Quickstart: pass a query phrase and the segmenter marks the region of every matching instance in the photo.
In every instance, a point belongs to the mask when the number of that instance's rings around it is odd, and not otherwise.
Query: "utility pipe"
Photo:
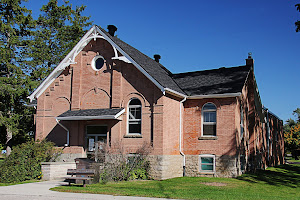
[[[69,146],[69,131],[65,126],[60,123],[58,119],[56,119],[57,124],[59,124],[63,129],[67,131],[67,144],[66,142],[65,146]]]
[[[185,102],[187,98],[185,96],[184,98],[181,102],[180,100],[180,128],[179,135],[180,133],[179,138],[179,149],[180,153],[183,157],[183,176],[185,176],[185,155],[182,151],[182,110],[183,102]]]

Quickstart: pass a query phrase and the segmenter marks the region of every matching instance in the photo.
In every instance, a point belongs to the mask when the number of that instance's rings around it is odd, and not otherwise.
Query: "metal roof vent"
[[[155,61],[159,63],[159,61],[161,58],[162,57],[158,54],[155,54],[154,57]]]
[[[109,25],[107,26],[108,32],[111,36],[114,36],[115,35],[115,31],[117,31],[117,27],[113,25]]]

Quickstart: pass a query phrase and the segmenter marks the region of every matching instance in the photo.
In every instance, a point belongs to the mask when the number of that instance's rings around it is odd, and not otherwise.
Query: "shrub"
[[[19,182],[27,180],[36,179],[42,179],[41,168],[41,162],[53,161],[58,155],[59,151],[54,148],[54,143],[43,140],[42,142],[34,142],[33,140],[26,143],[21,144],[13,148],[13,149],[10,155],[4,159],[0,166],[0,182],[5,183]]]
[[[150,145],[145,143],[138,149],[133,153],[129,154],[124,152],[123,148],[118,145],[115,145],[114,149],[107,148],[102,148],[97,153],[96,151],[97,156],[96,160],[103,162],[101,169],[98,167],[95,174],[94,181],[100,182],[104,184],[110,181],[125,181],[139,179],[150,179],[149,173],[150,165],[146,158],[150,151]]]

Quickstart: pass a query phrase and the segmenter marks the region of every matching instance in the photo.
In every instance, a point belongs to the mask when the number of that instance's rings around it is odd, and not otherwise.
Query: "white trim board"
[[[30,98],[30,102],[34,99],[36,99],[50,86],[66,67],[67,67],[71,64],[76,64],[75,62],[75,58],[82,50],[92,39],[96,40],[97,39],[104,39],[109,42],[112,46],[115,52],[115,57],[111,58],[123,61],[127,63],[131,63],[141,72],[152,82],[164,93],[165,92],[165,88],[160,84],[150,75],[137,63],[125,52],[117,45],[103,32],[95,25],[93,25],[75,46],[61,62],[57,66],[52,72],[39,86],[31,95],[26,98]],[[117,50],[124,56],[118,56],[116,49]]]

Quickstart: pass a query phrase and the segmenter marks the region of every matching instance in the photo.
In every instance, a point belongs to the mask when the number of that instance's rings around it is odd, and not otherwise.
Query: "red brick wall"
[[[235,120],[236,98],[220,98],[218,99],[210,99],[188,100],[184,103],[184,118],[183,123],[184,137],[184,141],[183,145],[184,153],[188,155],[210,154],[221,155],[236,155],[236,140],[235,136],[237,131],[235,125]],[[204,104],[209,102],[214,103],[217,108],[217,134],[216,132],[217,140],[199,140],[199,137],[201,137],[201,131],[202,127],[201,122],[201,111]]]
[[[153,143],[153,154],[161,154],[165,148],[163,143],[164,111],[165,113],[164,105],[163,94],[155,85],[131,64],[116,60],[110,59],[114,56],[114,52],[110,44],[104,40],[99,39],[89,43],[78,55],[75,59],[76,63],[67,68],[46,90],[38,99],[36,139],[48,138],[56,142],[59,146],[63,146],[66,142],[66,131],[56,124],[55,117],[70,109],[74,110],[83,109],[116,108],[122,107],[127,109],[121,117],[122,121],[112,120],[96,120],[88,122],[84,121],[78,121],[62,122],[70,131],[70,145],[75,147],[78,146],[84,147],[86,145],[85,132],[85,128],[87,124],[103,124],[108,125],[111,135],[107,137],[111,139],[110,143],[113,145],[121,142],[122,146],[129,151],[133,151],[145,143],[149,144]],[[142,138],[127,138],[127,110],[128,102],[133,98],[138,98],[142,104]],[[102,69],[96,72],[91,68],[91,60],[98,54],[102,55],[106,61]],[[171,141],[165,140],[166,144]]]

